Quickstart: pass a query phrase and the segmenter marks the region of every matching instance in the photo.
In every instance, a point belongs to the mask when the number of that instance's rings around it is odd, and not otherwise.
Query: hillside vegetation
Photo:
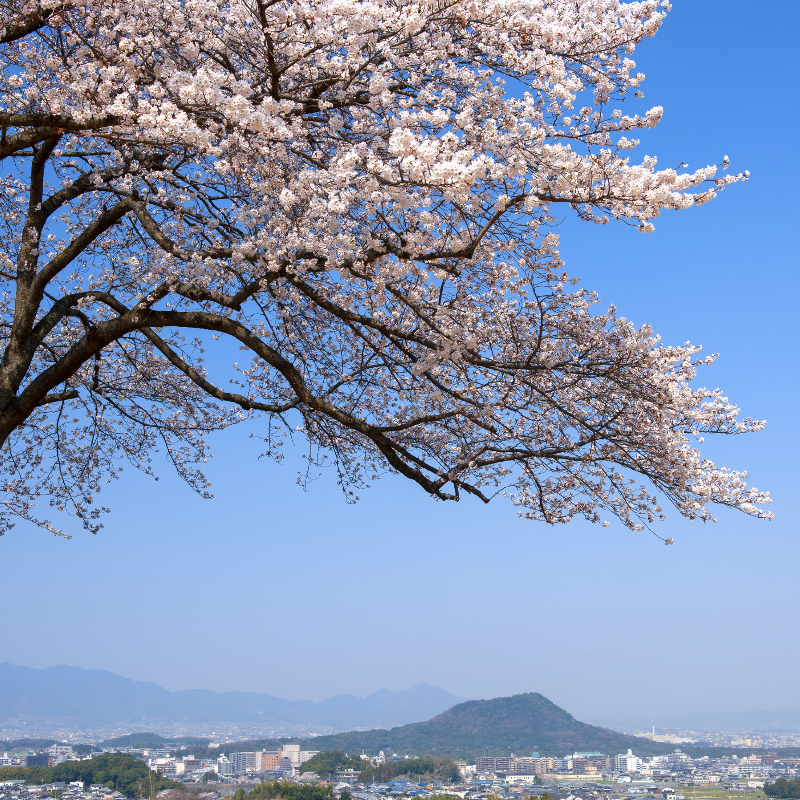
[[[337,750],[348,753],[383,750],[388,753],[448,755],[464,757],[486,754],[504,755],[512,752],[523,756],[535,751],[545,755],[562,755],[576,751],[596,751],[611,754],[624,752],[630,747],[639,755],[660,754],[673,751],[674,747],[580,722],[539,693],[527,693],[509,697],[463,702],[425,722],[411,724],[387,730],[356,731],[304,740],[306,747],[323,750]]]

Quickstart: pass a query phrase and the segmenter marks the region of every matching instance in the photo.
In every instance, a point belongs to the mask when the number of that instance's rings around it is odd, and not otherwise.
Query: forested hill
[[[511,752],[522,756],[537,751],[543,755],[559,756],[577,751],[594,751],[610,754],[623,753],[630,747],[638,755],[650,755],[671,752],[675,747],[580,722],[567,712],[538,693],[527,693],[510,697],[463,702],[425,722],[410,724],[388,730],[356,731],[304,740],[305,745],[316,750],[338,750],[349,752],[364,750],[376,752],[382,750],[403,754],[409,753],[448,754],[455,756],[488,754],[505,755]]]

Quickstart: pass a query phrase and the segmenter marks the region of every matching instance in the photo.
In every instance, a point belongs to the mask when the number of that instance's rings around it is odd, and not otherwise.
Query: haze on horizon
[[[478,701],[464,699],[430,684],[419,684],[401,692],[383,688],[365,697],[347,694],[334,696],[316,704],[306,700],[286,700],[262,693],[215,692],[204,689],[171,692],[151,682],[140,682],[103,670],[89,670],[63,665],[37,669],[0,662],[0,740],[42,736],[98,742],[122,735],[147,731],[167,737],[183,735],[241,740],[288,736],[322,736],[350,731],[408,729],[409,723],[434,724],[452,711],[481,718],[487,703],[495,709],[491,713],[505,719],[510,713],[520,724],[530,712],[535,715],[527,722],[548,729],[551,712],[563,721],[564,711],[536,692]],[[735,711],[721,714],[658,715],[623,719],[570,720],[577,725],[599,725],[598,732],[606,728],[633,735],[653,727],[653,732],[695,731],[715,737],[724,734],[764,735],[785,740],[800,733],[800,710]]]
[[[650,237],[617,225],[602,229],[566,221],[560,229],[565,267],[636,323],[650,322],[666,343],[698,342],[721,357],[705,378],[734,398],[746,415],[770,420],[765,432],[708,446],[718,463],[749,469],[752,482],[773,492],[776,520],[769,524],[721,511],[717,525],[689,524],[673,512],[656,531],[677,541],[668,549],[652,535],[577,523],[556,528],[520,521],[508,504],[440,504],[403,479],[384,477],[354,506],[345,505],[333,475],[324,475],[304,492],[295,483],[303,452],[289,450],[283,466],[260,462],[248,428],[227,432],[216,440],[210,475],[216,500],[200,501],[162,465],[159,484],[134,474],[104,491],[114,512],[95,538],[73,525],[71,542],[20,524],[0,541],[0,660],[36,668],[65,663],[156,683],[170,690],[254,691],[314,702],[342,693],[364,696],[382,687],[400,691],[423,681],[475,700],[536,690],[581,720],[800,708],[798,598],[797,416],[798,354],[794,342],[797,315],[796,124],[799,104],[790,102],[799,5],[781,2],[779,12],[753,14],[751,4],[678,1],[659,35],[636,50],[647,99],[666,108],[662,125],[642,136],[644,149],[667,163],[706,164],[729,153],[735,169],[749,169],[754,177],[703,208],[662,218]]]

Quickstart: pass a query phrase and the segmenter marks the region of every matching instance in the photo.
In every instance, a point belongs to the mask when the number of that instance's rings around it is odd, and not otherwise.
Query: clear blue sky
[[[650,322],[667,342],[695,341],[722,355],[703,382],[723,389],[749,415],[770,420],[765,432],[706,445],[717,463],[749,470],[753,484],[773,491],[776,520],[770,524],[724,512],[715,526],[686,523],[672,513],[659,531],[676,539],[674,548],[647,534],[577,523],[557,528],[518,521],[509,505],[437,504],[400,478],[385,478],[354,507],[345,505],[332,477],[324,476],[305,493],[294,484],[299,451],[280,466],[255,460],[256,449],[243,429],[219,436],[212,470],[216,500],[203,502],[167,474],[158,484],[131,474],[105,498],[114,510],[102,534],[63,541],[22,525],[0,540],[0,660],[34,667],[63,663],[108,670],[170,687],[265,691],[283,697],[317,700],[341,692],[365,694],[383,686],[400,690],[423,680],[474,699],[538,690],[579,717],[615,717],[699,711],[800,708],[798,468],[798,161],[797,31],[800,27],[800,5],[790,0],[760,4],[738,0],[677,0],[661,32],[636,50],[648,104],[666,107],[659,129],[644,132],[638,155],[657,154],[661,165],[717,163],[727,153],[735,171],[749,169],[753,177],[702,208],[666,215],[649,237],[622,226],[563,225],[560,229],[566,267],[637,323]]]

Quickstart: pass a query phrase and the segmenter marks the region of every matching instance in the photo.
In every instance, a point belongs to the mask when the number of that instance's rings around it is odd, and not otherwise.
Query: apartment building
[[[279,763],[282,753],[282,749],[278,748],[277,750],[263,750],[259,755],[260,759],[259,764],[259,771],[262,772],[272,771],[278,769]]]
[[[257,772],[261,763],[257,764],[257,752],[238,752],[229,754],[229,760],[232,766],[232,771],[237,774],[252,773]]]

